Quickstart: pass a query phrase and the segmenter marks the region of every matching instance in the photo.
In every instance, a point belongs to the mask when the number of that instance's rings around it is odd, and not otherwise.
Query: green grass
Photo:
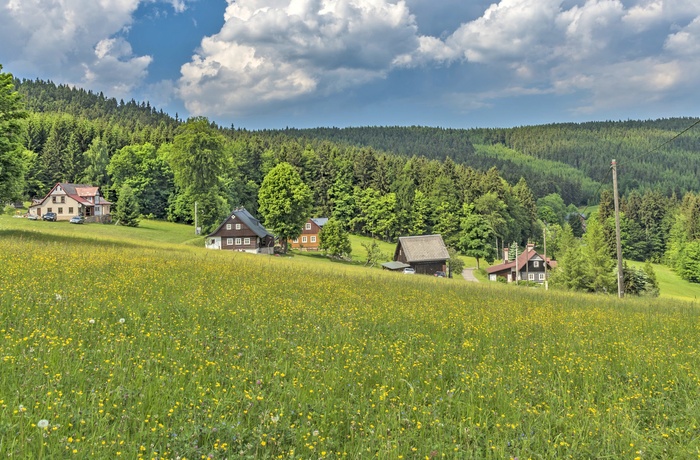
[[[700,284],[695,283],[691,283],[682,279],[678,276],[668,266],[657,264],[652,264],[655,273],[659,284],[661,298],[675,299],[693,302],[697,302],[700,297]],[[645,264],[641,262],[628,261],[629,265],[636,268],[642,268]]]
[[[188,228],[163,224],[149,239],[134,229],[87,225],[83,227],[0,218],[0,456],[12,458],[329,458],[421,459],[426,458],[504,459],[513,458],[696,458],[700,447],[700,367],[698,363],[700,310],[672,300],[627,299],[510,288],[496,283],[449,283],[432,277],[404,276],[354,265],[329,263],[314,257],[274,257],[208,250],[188,244]]]

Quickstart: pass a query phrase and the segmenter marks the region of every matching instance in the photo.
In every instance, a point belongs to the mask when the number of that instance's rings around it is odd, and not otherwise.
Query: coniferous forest
[[[488,129],[449,129],[422,127],[382,127],[295,129],[252,131],[219,125],[205,118],[178,119],[143,102],[116,100],[86,90],[50,82],[10,79],[6,94],[15,93],[22,116],[14,120],[24,180],[5,193],[4,200],[42,198],[56,182],[87,183],[100,186],[109,200],[117,204],[123,189],[134,196],[141,215],[185,223],[194,222],[194,202],[200,203],[198,218],[205,232],[213,228],[235,207],[244,206],[255,215],[258,211],[258,192],[268,172],[281,163],[289,163],[310,190],[313,216],[330,217],[348,231],[393,241],[400,235],[438,233],[456,250],[492,261],[504,245],[540,242],[546,229],[549,254],[561,260],[583,234],[590,211],[597,204],[600,239],[611,258],[615,252],[610,171],[610,159],[617,159],[622,199],[623,250],[626,259],[669,263],[684,279],[700,283],[700,128],[685,130],[698,120],[686,118],[642,121],[615,121]],[[593,282],[575,288],[599,291]]]

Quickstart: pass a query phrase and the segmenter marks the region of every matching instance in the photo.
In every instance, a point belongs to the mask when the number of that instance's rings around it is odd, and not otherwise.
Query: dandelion
[[[319,434],[319,430],[314,430],[312,433],[313,436],[318,436]]]
[[[56,293],[55,296],[56,301],[60,301],[62,300],[62,296],[58,293]]]
[[[280,417],[277,415],[272,415],[271,417],[271,421],[274,423],[277,423],[278,422]]]
[[[90,319],[88,320],[89,324],[94,324],[95,322],[95,320],[94,319]]]
[[[47,429],[49,425],[49,421],[46,419],[42,419],[37,422],[37,427],[43,429]]]
[[[125,318],[120,318],[119,321],[120,324],[124,324],[125,322]]]

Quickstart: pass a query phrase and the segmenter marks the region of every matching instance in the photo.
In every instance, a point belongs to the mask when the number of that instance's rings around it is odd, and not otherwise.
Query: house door
[[[39,216],[40,218],[41,214],[41,209],[39,206],[37,209],[37,216]]]

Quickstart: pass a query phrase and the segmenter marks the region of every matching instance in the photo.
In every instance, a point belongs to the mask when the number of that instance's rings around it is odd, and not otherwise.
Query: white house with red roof
[[[75,216],[83,216],[88,221],[109,221],[112,203],[102,197],[99,187],[80,184],[57,183],[43,199],[35,200],[33,205],[29,209],[29,214],[39,217],[49,212],[55,213],[58,220],[67,220]]]

